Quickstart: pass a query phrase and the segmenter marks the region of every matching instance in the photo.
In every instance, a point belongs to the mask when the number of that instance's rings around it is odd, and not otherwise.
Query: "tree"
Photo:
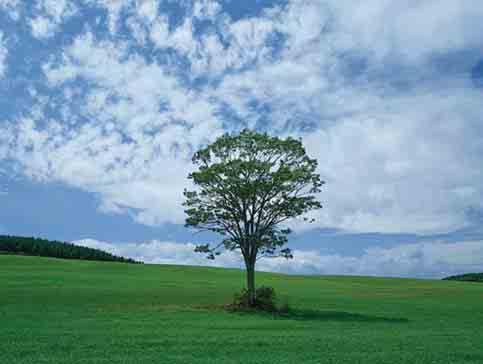
[[[198,245],[194,251],[207,254],[208,259],[214,259],[224,250],[240,250],[246,266],[247,286],[250,306],[255,304],[255,265],[258,259],[265,257],[276,257],[293,258],[291,250],[286,245],[290,231],[283,223],[302,216],[308,212],[322,207],[315,195],[324,183],[316,172],[317,161],[308,157],[301,141],[290,137],[283,139],[245,129],[238,135],[225,134],[212,143],[194,154],[192,161],[199,168],[188,176],[198,189],[194,191],[184,190],[185,202],[186,226],[201,231],[209,231],[221,234],[223,238],[221,242],[213,247],[209,244]]]

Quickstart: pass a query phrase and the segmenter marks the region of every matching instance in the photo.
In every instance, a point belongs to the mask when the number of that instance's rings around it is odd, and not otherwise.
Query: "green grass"
[[[461,282],[355,277],[322,277],[290,276],[261,273],[257,275],[258,283],[275,287],[280,296],[289,302],[295,312],[285,319],[266,315],[229,313],[206,306],[227,303],[243,285],[243,271],[192,267],[142,265],[64,260],[19,256],[0,256],[0,360],[1,364],[26,363],[83,363],[134,363],[352,363],[421,363],[434,364],[483,363],[483,285]]]

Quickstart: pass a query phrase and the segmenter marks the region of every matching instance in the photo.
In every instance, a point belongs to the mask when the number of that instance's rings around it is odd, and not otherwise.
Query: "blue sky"
[[[385,275],[435,278],[468,271],[483,270],[483,24],[483,9],[470,0],[406,1],[371,0],[360,3],[342,0],[233,1],[109,0],[0,0],[0,205],[0,233],[46,237],[99,247],[149,262],[240,266],[239,256],[229,253],[212,263],[192,253],[193,243],[210,241],[213,236],[193,234],[183,227],[182,190],[187,186],[192,152],[224,133],[248,127],[278,135],[301,137],[310,155],[319,159],[319,172],[327,184],[319,197],[326,208],[315,214],[316,224],[290,223],[295,231],[290,242],[296,257],[291,263],[276,259],[260,262],[259,269],[292,273]]]

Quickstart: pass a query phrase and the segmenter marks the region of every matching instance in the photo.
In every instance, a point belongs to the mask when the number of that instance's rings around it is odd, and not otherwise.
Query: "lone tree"
[[[244,129],[239,135],[225,134],[211,144],[195,153],[192,160],[199,168],[188,176],[199,189],[195,191],[184,190],[185,201],[186,226],[202,231],[209,231],[221,234],[224,238],[221,242],[213,247],[209,244],[196,246],[195,252],[206,253],[209,259],[215,259],[223,249],[241,251],[246,267],[249,305],[256,305],[255,288],[255,265],[258,259],[265,257],[276,257],[293,258],[291,250],[285,246],[290,229],[280,225],[288,220],[299,217],[312,210],[319,209],[323,206],[315,197],[324,183],[316,172],[317,161],[308,157],[301,141],[291,138],[282,139]]]

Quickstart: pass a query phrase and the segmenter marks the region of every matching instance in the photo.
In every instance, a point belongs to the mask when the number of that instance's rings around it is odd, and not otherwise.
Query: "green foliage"
[[[257,277],[260,285],[273,287],[280,299],[288,296],[291,310],[288,314],[276,315],[253,312],[231,313],[217,308],[232,301],[233,293],[242,290],[244,272],[234,269],[161,265],[144,265],[0,255],[0,364],[143,364],[147,363],[192,364],[290,364],[294,363],[315,364],[355,363],[360,364],[482,364],[481,329],[483,325],[483,285],[463,282],[359,277],[295,276],[258,272]]]
[[[444,280],[462,281],[475,282],[483,282],[483,273],[470,273],[466,274],[458,275],[444,278]]]
[[[232,304],[227,307],[231,310],[238,310],[255,309],[268,312],[278,312],[277,303],[277,299],[275,291],[272,287],[262,286],[256,289],[255,301],[252,305],[250,302],[250,294],[248,290],[244,289],[239,293],[235,295],[233,304]]]
[[[210,244],[199,245],[194,251],[207,254],[208,259],[213,259],[224,250],[239,250],[243,256],[247,270],[247,286],[254,304],[254,271],[256,260],[265,257],[277,257],[292,258],[292,252],[286,245],[291,230],[283,227],[283,223],[306,214],[322,207],[316,196],[323,184],[317,172],[317,161],[308,157],[301,141],[290,137],[282,139],[244,129],[239,135],[225,134],[213,143],[195,153],[193,163],[199,168],[188,176],[198,189],[194,191],[184,190],[185,202],[186,226],[202,231],[216,232],[223,236],[222,242],[214,246]]]
[[[74,245],[74,244],[29,237],[3,236],[0,235],[0,253],[7,254],[14,254],[40,256],[67,259],[97,260],[100,261],[111,261],[131,263],[140,263],[129,258],[119,257],[103,251],[96,249]]]

